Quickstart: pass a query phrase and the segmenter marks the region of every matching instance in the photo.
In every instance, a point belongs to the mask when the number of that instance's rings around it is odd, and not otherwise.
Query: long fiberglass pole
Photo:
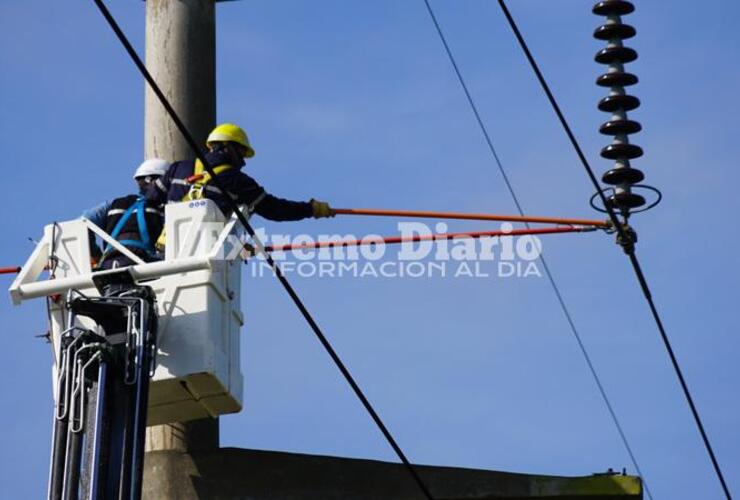
[[[483,221],[495,221],[541,223],[593,226],[599,228],[607,228],[612,227],[612,222],[603,220],[579,219],[551,217],[512,215],[483,214],[433,211],[392,210],[380,209],[367,209],[339,208],[334,210],[335,214],[345,215],[384,216],[441,219],[476,220]]]

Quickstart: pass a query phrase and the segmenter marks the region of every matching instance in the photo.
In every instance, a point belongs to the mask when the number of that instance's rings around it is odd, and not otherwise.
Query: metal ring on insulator
[[[649,204],[636,210],[629,210],[632,214],[646,211],[651,209],[658,205],[662,200],[662,192],[653,186],[640,184],[631,185],[631,188],[644,189],[652,192],[656,195],[656,199]],[[597,211],[603,213],[608,214],[607,210],[595,204],[600,192],[609,200],[616,194],[616,189],[613,187],[607,187],[593,194],[589,201],[590,206]],[[608,191],[613,193],[611,195],[607,195]],[[639,196],[644,199],[645,198],[639,195],[634,196]]]

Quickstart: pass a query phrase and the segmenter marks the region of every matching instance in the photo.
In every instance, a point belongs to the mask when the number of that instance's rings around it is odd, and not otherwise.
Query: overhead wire
[[[625,249],[644,296],[647,302],[676,375],[679,381],[685,398],[688,404],[717,477],[727,499],[731,499],[731,495],[723,474],[683,374],[654,301],[646,278],[642,270],[633,245],[628,245]],[[550,103],[580,160],[590,180],[598,192],[603,204],[616,228],[621,238],[628,237],[618,219],[613,207],[607,202],[606,198],[592,169],[537,64],[504,0],[498,0],[499,5]]]
[[[539,258],[552,289],[591,374],[624,446],[637,473],[642,478],[647,494],[652,500],[652,496],[643,475],[641,469],[620,422],[587,350],[557,283],[543,254],[540,254]],[[450,62],[486,142],[489,150],[496,164],[508,191],[521,217],[525,217],[525,212],[499,156],[475,102],[467,85],[429,0],[423,0]],[[618,220],[612,217],[612,222],[616,221],[616,230],[622,230]],[[529,222],[524,222],[525,226],[529,228]]]
[[[354,379],[294,289],[270,255],[264,251],[254,230],[233,199],[227,196],[224,199],[247,232],[258,245],[270,267],[324,348],[389,444],[403,464],[424,496],[429,499],[433,498],[428,488],[406,456],[384,423]],[[198,146],[193,137],[151,75],[112,15],[101,0],[93,0],[124,48],[155,94],[196,156],[202,163],[205,169],[211,176],[211,182],[222,192],[227,192],[227,190]]]

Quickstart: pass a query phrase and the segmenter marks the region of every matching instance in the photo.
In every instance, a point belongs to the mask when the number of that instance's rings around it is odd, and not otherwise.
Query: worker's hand
[[[319,218],[334,217],[336,214],[329,204],[325,202],[319,201],[312,198],[310,201],[312,208],[314,218]]]

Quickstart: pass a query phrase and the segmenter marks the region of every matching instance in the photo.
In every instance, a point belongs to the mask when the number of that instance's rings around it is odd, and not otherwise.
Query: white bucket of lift
[[[226,259],[232,251],[228,242],[219,245],[227,220],[211,200],[200,200],[166,205],[166,227],[167,241],[165,261],[174,261],[195,257],[206,257],[216,248],[221,249],[212,257],[210,269],[170,275],[148,283],[156,291],[160,315],[156,369],[150,387],[149,410],[148,421],[150,425],[216,416],[240,411],[242,402],[242,375],[240,369],[240,329],[244,322],[240,309],[241,259]]]
[[[131,272],[140,284],[151,286],[156,293],[159,316],[158,346],[155,371],[150,386],[148,425],[187,421],[241,411],[243,377],[240,368],[240,329],[244,321],[240,310],[241,258],[234,258],[238,244],[227,236],[237,233],[239,228],[233,216],[229,221],[210,199],[166,205],[167,248],[164,261],[137,265],[131,268]],[[58,351],[60,333],[66,329],[67,313],[63,299],[65,291],[73,288],[91,296],[99,295],[92,282],[88,236],[88,229],[94,226],[88,221],[82,219],[48,225],[45,229],[44,236],[10,288],[11,296],[16,305],[27,299],[61,294],[61,300],[50,301],[51,334],[54,352]],[[53,248],[57,263],[54,279],[36,281],[48,263]],[[87,318],[78,318],[81,327],[93,327]]]

